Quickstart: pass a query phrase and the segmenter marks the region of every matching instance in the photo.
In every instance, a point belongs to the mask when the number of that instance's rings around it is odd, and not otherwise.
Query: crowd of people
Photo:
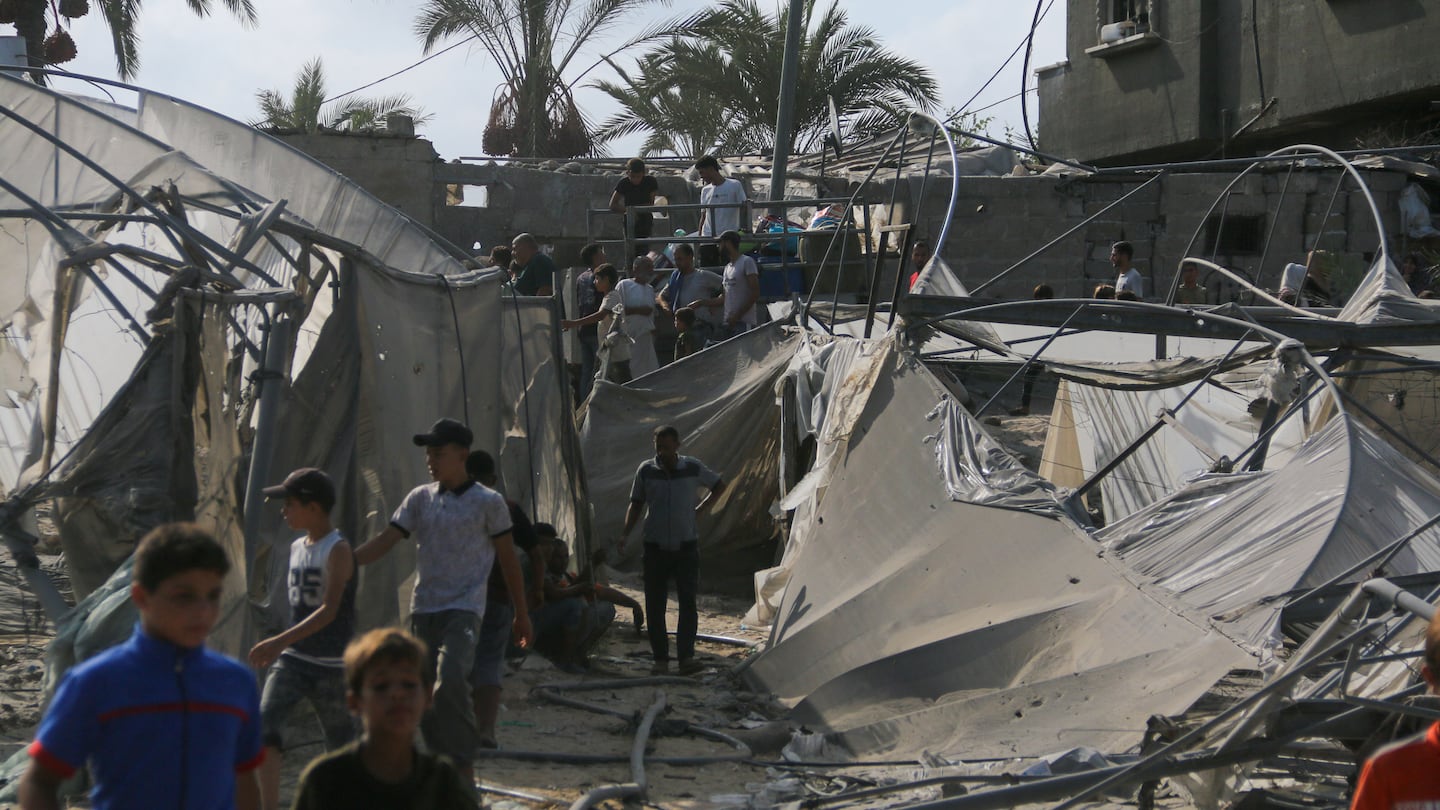
[[[722,478],[696,459],[679,454],[680,434],[671,426],[654,431],[655,456],[638,467],[618,549],[644,518],[643,573],[645,605],[598,580],[594,569],[606,559],[603,550],[572,574],[568,546],[551,524],[531,521],[523,508],[499,493],[494,458],[474,445],[472,430],[454,419],[440,419],[412,440],[423,451],[430,480],[406,493],[383,531],[356,547],[331,522],[338,491],[331,477],[318,468],[301,468],[264,492],[297,536],[290,545],[286,583],[289,619],[282,630],[253,645],[246,664],[206,648],[207,637],[218,621],[229,561],[223,547],[198,525],[182,523],[160,525],[145,536],[134,553],[130,596],[140,617],[128,641],[70,668],[59,686],[28,751],[31,761],[18,789],[24,810],[59,808],[61,784],[88,766],[95,810],[115,808],[278,808],[287,725],[300,705],[309,704],[323,729],[326,752],[306,766],[291,807],[301,810],[477,809],[472,765],[480,749],[497,747],[496,721],[508,649],[535,647],[567,672],[586,672],[588,654],[615,618],[617,607],[629,610],[637,633],[647,625],[656,674],[671,668],[664,610],[672,581],[679,606],[678,671],[686,675],[704,671],[695,654],[699,561],[696,517],[726,491]],[[378,628],[358,635],[355,606],[357,567],[377,564],[409,541],[414,543],[415,577],[408,628]],[[602,265],[595,274],[602,285],[613,275]]]
[[[508,269],[510,288],[518,295],[545,296],[559,293],[574,316],[563,321],[562,328],[575,331],[576,354],[573,363],[578,401],[586,399],[596,378],[622,384],[659,368],[665,362],[677,360],[755,327],[760,320],[759,265],[742,248],[742,223],[748,218],[749,202],[741,182],[724,176],[717,159],[707,155],[693,166],[702,180],[701,203],[705,206],[692,242],[653,240],[653,214],[630,208],[654,205],[659,187],[641,159],[631,159],[611,195],[609,210],[627,216],[627,228],[639,247],[635,256],[616,261],[599,242],[585,245],[575,258],[580,269],[569,290],[556,260],[543,252],[533,234],[519,233],[509,245],[495,246],[485,260],[492,266]]]

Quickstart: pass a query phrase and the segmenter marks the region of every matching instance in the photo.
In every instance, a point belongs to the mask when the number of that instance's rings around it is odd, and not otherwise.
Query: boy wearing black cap
[[[452,419],[439,419],[428,432],[414,435],[414,444],[425,448],[427,468],[433,481],[412,490],[393,514],[390,526],[355,551],[356,561],[363,566],[379,560],[403,538],[413,537],[416,543],[416,577],[411,604],[411,629],[429,648],[428,672],[435,674],[434,700],[421,725],[429,749],[451,757],[467,784],[473,783],[473,762],[479,743],[469,682],[486,603],[487,581],[493,564],[499,563],[514,607],[513,637],[519,646],[528,645],[531,635],[523,578],[513,543],[511,517],[502,495],[472,479],[465,466],[474,435],[464,424]]]
[[[291,544],[287,582],[291,619],[288,629],[253,646],[248,659],[258,670],[270,666],[261,699],[261,720],[267,756],[260,770],[262,805],[269,810],[279,806],[279,779],[284,742],[282,732],[289,714],[303,701],[309,702],[322,726],[327,751],[339,750],[354,737],[354,727],[345,699],[344,652],[355,630],[355,585],[353,553],[349,542],[332,525],[330,515],[337,497],[332,478],[317,468],[300,468],[291,473],[281,484],[263,489],[266,499],[283,499],[282,515],[288,527],[305,533]]]

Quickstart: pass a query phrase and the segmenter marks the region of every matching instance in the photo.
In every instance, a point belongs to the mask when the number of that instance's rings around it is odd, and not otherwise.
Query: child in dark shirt
[[[371,810],[478,810],[473,787],[463,783],[455,766],[444,757],[419,753],[415,746],[416,729],[431,700],[431,685],[425,676],[428,651],[422,641],[403,630],[388,628],[374,630],[351,642],[344,655],[348,706],[362,721],[363,737],[336,752],[317,758],[304,771],[292,810],[350,810],[361,807]]]
[[[709,344],[709,325],[697,319],[695,309],[688,307],[682,307],[676,311],[674,317],[677,334],[675,346],[675,359],[679,359],[701,351]]]

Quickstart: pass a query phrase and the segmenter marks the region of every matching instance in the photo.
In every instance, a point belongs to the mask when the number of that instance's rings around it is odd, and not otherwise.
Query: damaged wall
[[[587,232],[587,209],[605,207],[618,176],[613,171],[579,163],[537,168],[500,164],[444,163],[424,140],[325,135],[290,140],[448,239],[468,252],[477,241],[483,252],[525,230],[535,234],[563,266],[571,264],[590,232],[611,239],[620,238],[620,218],[602,213]],[[1209,256],[1218,225],[1206,226],[1206,212],[1235,174],[1218,172],[1167,175],[1148,186],[987,291],[990,296],[1025,298],[1038,283],[1049,283],[1060,297],[1088,296],[1096,285],[1115,281],[1108,257],[1110,243],[1125,238],[1136,246],[1135,264],[1145,278],[1147,298],[1167,290],[1179,261],[1198,229],[1196,255]],[[1287,262],[1302,262],[1312,246],[1337,254],[1337,264],[1363,272],[1381,241],[1361,194],[1347,182],[1326,214],[1340,173],[1333,169],[1297,169],[1287,182],[1284,166],[1254,172],[1239,183],[1227,207],[1216,261],[1271,289],[1278,289],[1280,271]],[[942,255],[971,288],[995,275],[1145,182],[1151,175],[1067,177],[1043,176],[962,176],[954,220]],[[887,202],[893,185],[900,182],[895,221],[905,221],[918,206],[917,238],[935,239],[942,229],[950,188],[944,178],[932,177],[922,191],[919,177],[879,180],[867,196],[873,202]],[[1385,221],[1384,234],[1396,252],[1407,249],[1398,215],[1399,195],[1411,178],[1399,171],[1363,171]],[[678,174],[655,171],[663,195],[674,203],[698,203],[699,187]],[[696,212],[677,212],[672,219],[656,219],[655,234],[696,227]],[[1232,281],[1202,278],[1215,303],[1232,300],[1237,291]],[[768,177],[726,169],[748,186],[752,199],[764,195]],[[880,289],[887,299],[898,262],[889,258]],[[791,196],[814,194],[812,183],[798,180],[790,185]],[[447,187],[465,195],[463,204],[447,204]],[[828,191],[841,192],[846,180],[836,174]],[[1267,237],[1270,246],[1264,269],[1258,266]]]

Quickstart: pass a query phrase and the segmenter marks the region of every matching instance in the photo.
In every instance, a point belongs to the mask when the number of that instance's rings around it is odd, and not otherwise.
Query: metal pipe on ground
[[[615,798],[626,799],[634,798],[645,799],[648,789],[648,783],[644,768],[644,754],[654,722],[666,704],[666,697],[663,691],[657,691],[655,701],[649,708],[639,724],[630,753],[630,760],[632,775],[632,783],[602,786],[591,790],[571,804],[570,810],[586,810],[603,800]]]

